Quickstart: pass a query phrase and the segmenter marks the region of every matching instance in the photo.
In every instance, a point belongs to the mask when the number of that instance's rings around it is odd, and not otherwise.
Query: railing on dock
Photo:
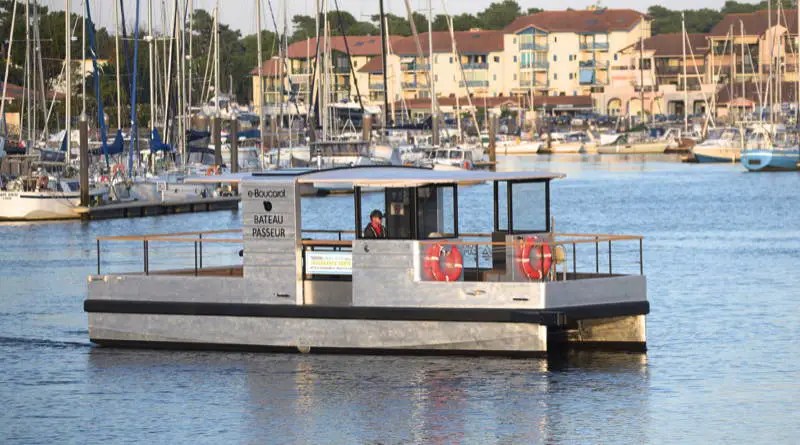
[[[438,280],[425,271],[427,259],[430,268],[433,254],[439,253],[439,268],[452,267],[454,256],[447,256],[453,248],[457,249],[461,257],[461,273],[457,280],[470,281],[562,281],[623,275],[643,275],[643,237],[631,235],[565,233],[520,235],[512,242],[498,241],[485,241],[481,239],[491,238],[491,234],[475,233],[462,233],[459,240],[447,239],[421,241],[419,263],[422,280]],[[528,256],[521,255],[527,250]]]
[[[141,268],[136,271],[145,275],[166,273],[202,275],[240,275],[242,245],[243,241],[241,237],[229,237],[230,234],[241,234],[241,228],[230,230],[199,231],[158,234],[118,236],[102,236],[96,238],[96,273],[101,276],[102,266],[106,267],[107,273],[131,273],[131,270],[117,270],[123,268],[131,268],[141,260]],[[115,249],[114,253],[106,252],[106,258],[102,256],[104,245],[111,242],[128,244],[130,249]],[[166,248],[168,249],[155,259],[152,254]],[[190,257],[193,261],[193,265],[186,264]]]

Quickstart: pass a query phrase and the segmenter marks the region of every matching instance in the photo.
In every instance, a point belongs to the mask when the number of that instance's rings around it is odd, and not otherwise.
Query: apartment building
[[[260,70],[257,68],[251,71],[254,97],[263,91],[265,105],[269,106],[277,104],[286,99],[308,105],[311,101],[312,76],[320,76],[327,72],[330,97],[330,101],[357,101],[359,93],[362,100],[369,102],[368,73],[360,73],[359,69],[381,54],[381,40],[379,36],[333,36],[329,39],[320,39],[312,38],[292,43],[288,48],[285,63],[276,57],[264,62]],[[322,54],[329,54],[328,68],[320,72],[315,72],[316,60],[318,51]],[[391,36],[389,42],[399,38]],[[285,95],[281,94],[282,89]]]
[[[616,54],[610,68],[610,77],[608,85],[600,92],[594,94],[597,111],[611,115],[640,115],[643,108],[646,114],[669,114],[682,115],[688,101],[690,114],[704,113],[715,93],[715,86],[707,82],[706,60],[708,53],[708,42],[706,34],[689,34],[685,39],[682,33],[670,33],[653,36],[623,49]]]
[[[621,50],[650,35],[650,19],[642,13],[629,9],[608,9],[595,7],[584,10],[547,11],[518,18],[503,30],[516,50],[513,60],[516,82],[514,89],[515,94],[557,95],[578,96],[600,91],[609,83],[609,68]]]
[[[734,84],[743,81],[753,82],[766,81],[770,73],[779,73],[784,81],[797,81],[798,47],[797,10],[773,9],[771,18],[767,10],[738,14],[727,14],[710,32],[708,38],[710,47],[708,81],[725,84],[732,80]]]

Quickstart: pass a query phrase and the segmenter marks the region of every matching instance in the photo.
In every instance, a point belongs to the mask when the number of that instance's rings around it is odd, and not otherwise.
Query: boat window
[[[450,151],[450,159],[461,159],[461,152],[458,150],[454,150]]]
[[[434,186],[418,187],[417,192],[417,227],[418,239],[447,238],[458,238],[457,198],[456,185],[443,185],[441,186]]]
[[[458,237],[457,185],[432,185],[430,186],[399,188],[386,188],[383,193],[363,193],[360,187],[355,188],[356,215],[358,227],[357,238],[363,238],[363,229],[369,222],[369,214],[376,209],[382,211],[388,239],[414,239],[453,238]]]
[[[549,183],[545,181],[539,182],[510,182],[511,211],[510,218],[510,226],[512,232],[547,232],[549,229],[549,200],[548,196],[549,188]]]

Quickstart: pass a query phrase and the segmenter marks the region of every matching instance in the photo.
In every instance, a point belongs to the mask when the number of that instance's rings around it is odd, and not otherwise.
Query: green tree
[[[485,29],[496,30],[502,29],[522,14],[519,4],[514,0],[503,0],[502,2],[492,3],[484,10],[478,13],[477,17],[480,21]]]

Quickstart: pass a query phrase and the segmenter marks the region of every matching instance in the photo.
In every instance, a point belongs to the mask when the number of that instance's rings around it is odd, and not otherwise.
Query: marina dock
[[[155,202],[143,201],[135,201],[111,204],[94,207],[81,207],[76,210],[82,220],[95,220],[119,218],[131,218],[162,215],[172,214],[206,212],[237,209],[240,201],[240,196],[226,197],[202,198],[197,199]]]

